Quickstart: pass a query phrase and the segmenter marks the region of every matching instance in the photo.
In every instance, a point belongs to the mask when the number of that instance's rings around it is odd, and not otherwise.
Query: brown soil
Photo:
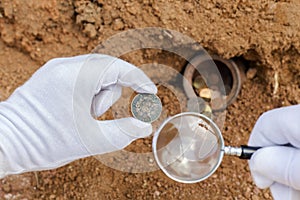
[[[300,20],[300,4],[298,0],[255,1],[237,0],[214,0],[160,1],[146,0],[134,1],[124,0],[120,1],[102,0],[70,0],[62,1],[54,0],[42,1],[30,0],[26,1],[10,0],[1,0],[0,5],[0,84],[1,100],[5,100],[14,90],[28,79],[43,63],[52,58],[89,53],[100,43],[109,37],[124,30],[145,27],[162,27],[178,31],[193,38],[210,52],[228,58],[239,57],[244,59],[249,70],[240,94],[236,101],[228,107],[223,132],[226,144],[233,145],[246,144],[253,125],[261,113],[273,108],[300,103]],[[183,184],[172,181],[160,171],[139,174],[122,172],[107,167],[94,158],[88,158],[76,161],[66,166],[54,170],[10,176],[0,181],[0,199],[254,199],[272,199],[269,190],[260,190],[253,184],[247,161],[225,157],[220,167],[214,175],[205,181],[197,184]],[[152,140],[146,139],[135,142],[129,149],[140,151],[149,151]],[[170,104],[170,99],[161,90],[160,94],[169,110],[169,114],[176,114],[176,105]],[[163,53],[153,54],[161,59],[165,57]],[[131,63],[140,63],[131,56]],[[107,114],[104,118],[112,117]]]

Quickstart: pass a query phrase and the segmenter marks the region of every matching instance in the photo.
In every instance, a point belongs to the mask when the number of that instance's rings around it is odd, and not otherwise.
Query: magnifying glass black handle
[[[244,159],[251,159],[251,158],[253,154],[254,153],[259,149],[263,147],[256,147],[244,145],[241,145],[241,156],[240,154],[239,158]]]
[[[244,145],[241,145],[241,155],[240,153],[239,158],[244,159],[251,159],[251,158],[253,154],[254,153],[259,149],[263,147],[256,147]],[[287,144],[282,145],[280,146],[293,147],[290,143],[289,143]]]
[[[252,155],[259,149],[264,147],[258,147],[243,145],[239,146],[241,147],[237,147],[225,146],[224,151],[226,155],[236,156],[240,158],[241,159],[251,159]],[[295,147],[290,144],[288,143],[289,144],[280,145],[282,146],[291,147]]]

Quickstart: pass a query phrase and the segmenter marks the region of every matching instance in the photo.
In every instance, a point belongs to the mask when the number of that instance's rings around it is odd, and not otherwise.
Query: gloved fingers
[[[265,189],[271,186],[274,182],[273,180],[268,178],[268,177],[263,174],[260,173],[260,172],[253,170],[252,169],[252,165],[254,164],[249,163],[251,172],[254,182],[257,186],[258,187],[262,189]],[[251,162],[250,160],[249,162]]]
[[[274,199],[275,200],[284,200],[282,199],[289,200],[299,200],[300,198],[300,191],[298,190],[296,190],[288,186],[280,184],[281,183],[274,183],[270,188],[272,195]]]
[[[142,138],[149,136],[152,132],[152,126],[150,123],[146,123],[131,117],[129,118],[124,118],[113,120],[98,121],[99,128],[100,128],[102,133],[111,144],[118,149],[123,149],[133,141],[137,139]]]
[[[292,106],[280,108],[269,111],[265,113],[259,118],[254,127],[251,134],[248,145],[252,146],[264,146],[281,145],[289,143],[296,147],[300,148],[300,124],[297,119],[300,119],[300,105],[295,105],[297,106]]]
[[[94,97],[92,104],[92,115],[96,117],[98,117],[100,116],[110,108],[120,97],[122,93],[122,87],[117,85],[111,85],[113,86],[106,87],[106,89],[101,91],[101,92]]]
[[[299,171],[300,161],[300,150],[292,147],[272,146],[274,147],[267,147],[260,149],[254,153],[249,163],[250,169],[255,182],[258,187],[262,188],[266,188],[270,186],[273,182],[277,182],[287,186],[290,186],[295,189],[300,190],[300,175]]]
[[[155,85],[145,73],[140,69],[131,64],[120,59],[116,59],[109,67],[105,73],[104,79],[101,83],[101,90],[106,88],[108,86],[116,84],[127,87],[131,87],[134,90],[139,93],[157,93],[157,89]]]

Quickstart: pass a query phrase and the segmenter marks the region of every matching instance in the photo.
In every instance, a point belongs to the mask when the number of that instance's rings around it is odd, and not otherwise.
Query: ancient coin
[[[210,100],[212,96],[211,91],[209,88],[204,88],[199,91],[199,96],[205,99],[206,100]]]
[[[134,117],[144,122],[146,122],[150,123],[154,121],[159,118],[160,115],[162,110],[162,105],[160,100],[158,96],[154,94],[150,94],[140,93],[135,96],[131,103],[131,110],[133,117]]]
[[[195,77],[194,81],[193,82],[193,87],[196,89],[201,89],[207,86],[206,85],[206,84],[203,78],[199,75],[200,76]]]

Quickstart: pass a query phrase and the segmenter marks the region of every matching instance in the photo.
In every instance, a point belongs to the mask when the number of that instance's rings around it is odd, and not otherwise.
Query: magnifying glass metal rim
[[[170,117],[163,122],[159,128],[154,134],[152,142],[152,149],[156,162],[161,170],[170,178],[178,182],[185,183],[195,183],[200,182],[208,178],[209,177],[217,170],[221,163],[224,155],[224,146],[225,146],[223,137],[220,130],[215,123],[211,119],[204,115],[199,113],[193,112],[183,112]],[[209,173],[203,177],[198,179],[192,180],[182,180],[172,176],[165,168],[161,162],[159,160],[157,153],[156,147],[159,134],[166,124],[170,122],[172,119],[183,116],[188,116],[186,115],[190,115],[194,116],[199,117],[208,121],[211,126],[215,129],[216,133],[219,138],[220,146],[221,146],[220,151],[219,158],[218,156],[218,161],[213,168]]]

